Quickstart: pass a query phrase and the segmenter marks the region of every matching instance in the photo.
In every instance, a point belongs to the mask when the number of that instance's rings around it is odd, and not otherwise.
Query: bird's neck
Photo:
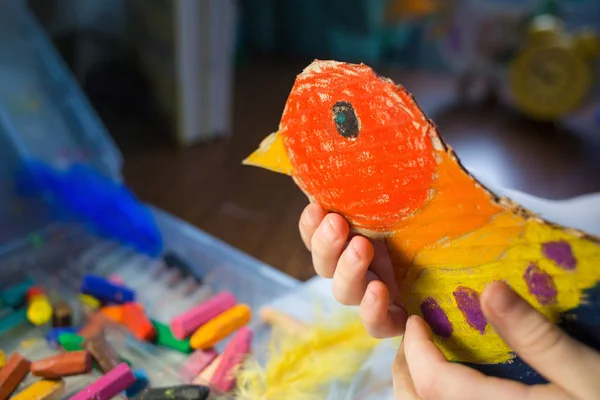
[[[450,153],[439,152],[438,176],[433,197],[423,208],[412,217],[403,221],[392,237],[387,239],[390,252],[397,270],[403,275],[402,268],[408,268],[417,254],[422,251],[445,245],[450,241],[466,235],[492,222],[503,214],[508,214],[515,224],[519,223],[519,217],[495,202],[491,194],[466,173]]]

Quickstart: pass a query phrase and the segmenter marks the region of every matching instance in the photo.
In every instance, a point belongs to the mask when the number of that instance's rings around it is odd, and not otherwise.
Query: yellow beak
[[[263,168],[290,176],[294,174],[294,169],[288,157],[286,152],[282,135],[278,132],[275,132],[266,137],[260,144],[258,149],[255,151],[243,161],[243,165],[250,165]]]

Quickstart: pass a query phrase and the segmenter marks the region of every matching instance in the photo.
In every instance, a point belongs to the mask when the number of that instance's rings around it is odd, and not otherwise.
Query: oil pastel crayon
[[[32,362],[30,368],[31,373],[36,376],[48,379],[56,379],[76,375],[85,374],[90,372],[92,368],[92,359],[90,354],[86,351],[73,351],[56,355]]]
[[[123,305],[123,322],[134,336],[136,338],[141,341],[152,341],[156,336],[156,331],[154,326],[146,314],[143,306],[138,303],[127,303]]]
[[[79,302],[86,307],[91,311],[97,310],[101,307],[101,303],[98,299],[93,296],[86,294],[79,294],[78,297]]]
[[[220,364],[222,360],[222,354],[220,354],[211,362],[209,366],[204,369],[192,382],[194,384],[207,386],[209,385],[216,370]]]
[[[181,385],[177,386],[172,386],[153,388],[147,389],[138,396],[138,400],[206,400],[210,393],[210,388],[203,385]]]
[[[99,300],[104,302],[121,304],[135,301],[135,291],[123,285],[119,285],[99,276],[89,274],[84,276],[81,286],[81,292],[91,295]]]
[[[137,369],[133,371],[133,373],[136,380],[130,387],[126,389],[126,394],[128,398],[134,397],[141,391],[147,387],[149,383],[149,379],[147,373],[142,369]]]
[[[12,312],[0,319],[0,334],[10,330],[22,324],[23,323],[28,321],[27,316],[27,311],[24,307],[22,309]]]
[[[107,373],[113,369],[121,363],[121,360],[112,346],[106,339],[104,335],[100,334],[85,340],[84,344],[84,348],[90,353],[102,372]]]
[[[135,383],[136,378],[128,365],[124,363],[121,363],[88,386],[70,398],[70,400],[88,400],[92,399],[97,400],[109,400],[128,388]]]
[[[66,389],[64,380],[41,380],[31,385],[11,398],[11,400],[59,400],[64,394]]]
[[[251,318],[251,310],[249,306],[245,304],[238,304],[212,319],[202,326],[194,333],[190,339],[190,343],[193,349],[205,349],[213,347],[220,341],[228,336],[235,331],[248,323]]]
[[[45,324],[51,321],[53,313],[53,310],[49,300],[45,293],[37,287],[31,287],[26,295],[27,299],[27,317],[30,322],[35,325],[38,326]]]
[[[171,323],[171,329],[175,337],[182,339],[187,338],[202,325],[229,309],[235,306],[236,302],[236,298],[229,292],[221,292],[198,306],[187,311],[174,318]]]
[[[191,352],[191,348],[189,339],[179,339],[174,336],[169,326],[158,321],[152,320],[152,323],[154,327],[156,332],[155,343],[161,346],[167,347],[181,352],[183,353],[187,353]]]
[[[192,277],[198,284],[202,284],[203,280],[194,270],[190,265],[174,252],[169,252],[163,256],[163,260],[167,266],[171,268],[175,268],[182,272],[182,275]]]
[[[85,338],[75,333],[67,332],[63,332],[58,334],[58,343],[64,350],[69,351],[76,351],[83,350],[84,346]]]
[[[25,300],[26,302],[30,302],[33,298],[39,295],[44,295],[45,293],[43,289],[41,287],[37,286],[32,286],[27,289],[25,296]]]
[[[218,357],[219,353],[214,349],[210,349],[206,350],[197,350],[183,363],[179,370],[179,377],[186,383],[190,383]]]
[[[60,334],[67,333],[71,333],[75,334],[78,328],[74,327],[56,327],[58,328],[53,328],[48,331],[45,336],[45,339],[51,348],[57,348],[60,344],[58,339]]]
[[[0,349],[0,369],[1,369],[5,366],[6,362],[6,357],[4,352]]]
[[[28,278],[17,284],[11,286],[7,288],[0,292],[0,299],[2,303],[11,307],[16,307],[20,306],[24,304],[26,299],[26,294],[29,288],[35,284],[30,278]]]
[[[116,284],[121,285],[125,285],[125,281],[119,274],[113,273],[108,278],[108,280]]]
[[[61,301],[54,305],[53,310],[52,323],[53,327],[67,327],[72,325],[73,315],[73,310],[69,303]]]
[[[123,323],[124,319],[124,305],[113,305],[109,306],[105,306],[101,308],[100,307],[100,312],[107,317],[117,323]]]
[[[29,372],[31,362],[16,351],[7,361],[5,365],[0,372],[0,400],[7,400],[19,385],[25,378]]]
[[[100,312],[95,312],[88,317],[87,322],[78,332],[83,337],[87,338],[101,334],[103,334],[106,326],[111,324],[116,325],[112,320],[104,314]]]
[[[236,371],[243,362],[251,350],[251,344],[253,336],[253,331],[248,327],[241,327],[227,344],[223,352],[222,358],[213,375],[210,382],[211,386],[216,388],[224,392],[228,392],[234,387],[236,379]]]

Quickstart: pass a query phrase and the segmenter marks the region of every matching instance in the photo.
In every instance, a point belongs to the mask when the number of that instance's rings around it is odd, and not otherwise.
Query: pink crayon
[[[245,326],[240,329],[229,342],[226,346],[220,363],[212,376],[210,384],[216,388],[224,392],[228,392],[233,388],[236,379],[235,374],[236,370],[251,350],[251,344],[253,336],[253,332],[250,328]]]
[[[236,299],[230,292],[221,292],[198,306],[193,308],[174,318],[171,323],[171,330],[174,336],[179,339],[186,339],[201,326],[218,315],[237,304]]]
[[[112,273],[107,279],[113,283],[120,285],[125,285],[125,282],[121,276],[115,273]]]
[[[134,383],[135,383],[136,379],[128,365],[124,363],[121,363],[88,386],[70,398],[70,400],[88,400],[92,399],[97,400],[109,400],[116,396]]]
[[[197,350],[184,362],[179,371],[179,375],[182,380],[186,383],[191,383],[194,379],[197,376],[212,363],[213,360],[217,358],[218,352],[213,349],[208,350]]]

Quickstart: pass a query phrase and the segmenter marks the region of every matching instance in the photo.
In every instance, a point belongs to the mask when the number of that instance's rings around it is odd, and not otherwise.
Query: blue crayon
[[[135,301],[135,291],[127,287],[116,284],[102,277],[88,274],[83,279],[81,287],[81,291],[86,294],[93,296],[103,302],[116,303],[120,304]]]
[[[73,327],[56,327],[58,328],[53,328],[48,331],[45,337],[46,340],[51,347],[58,347],[59,344],[58,339],[59,335],[63,333],[77,333],[77,332],[79,328]]]
[[[20,306],[24,304],[27,291],[35,283],[28,277],[27,279],[17,284],[11,286],[4,290],[0,292],[0,299],[4,305],[7,305],[12,307],[16,307]]]
[[[136,380],[126,391],[127,397],[134,397],[149,384],[149,379],[144,369],[137,369],[133,371]]]

